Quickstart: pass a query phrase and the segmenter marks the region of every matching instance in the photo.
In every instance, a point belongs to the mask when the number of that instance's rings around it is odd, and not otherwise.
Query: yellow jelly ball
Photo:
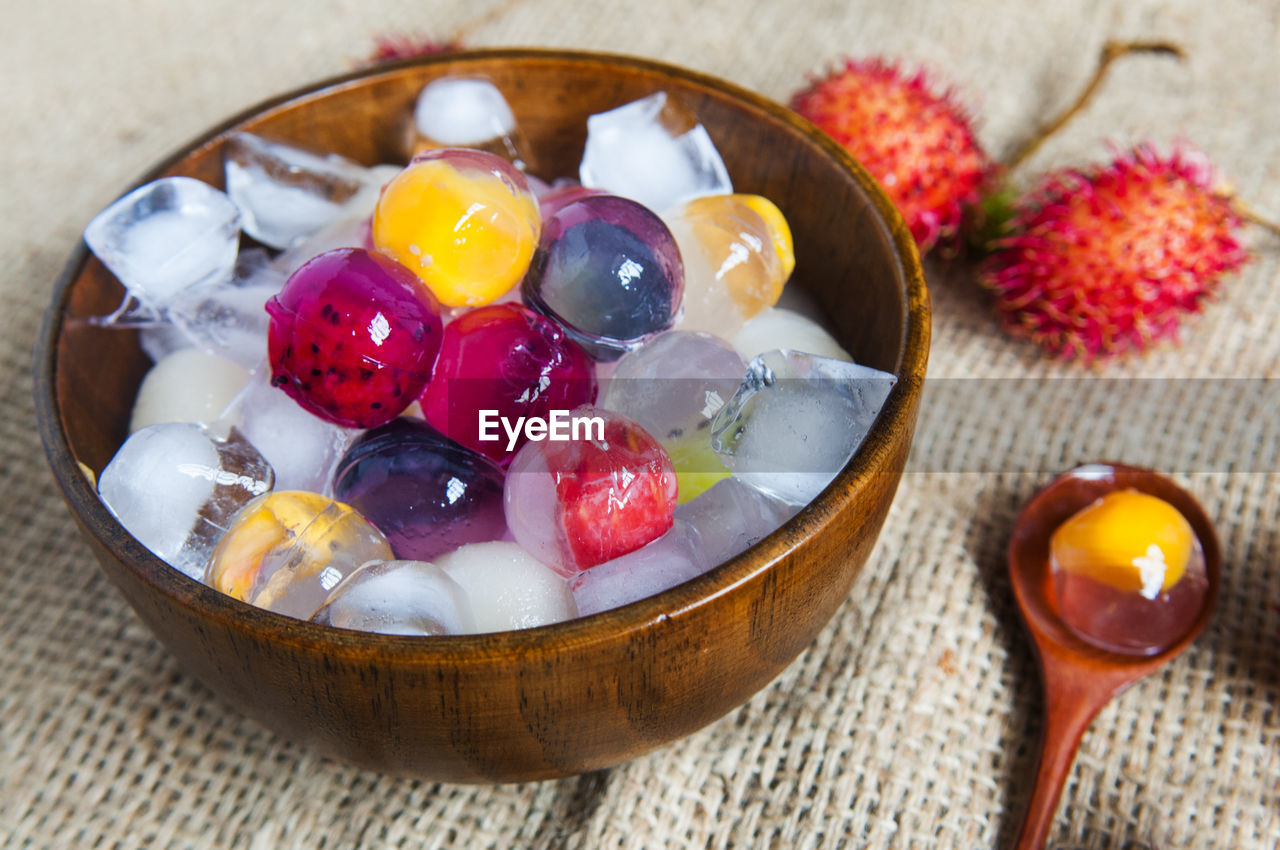
[[[1052,535],[1050,543],[1051,558],[1056,569],[1085,576],[1123,591],[1131,591],[1152,598],[1176,584],[1184,574],[1194,546],[1194,534],[1188,522],[1176,508],[1159,498],[1132,490],[1109,493],[1063,523]]]
[[[259,496],[241,508],[211,556],[205,578],[207,584],[241,601],[249,601],[255,592],[264,555],[295,537],[312,522],[332,501],[318,494],[304,491],[278,491]]]
[[[766,199],[742,195],[719,195],[693,199],[663,215],[680,249],[685,268],[685,289],[680,329],[699,330],[727,336],[739,329],[743,322],[775,304],[782,292],[789,270],[777,247],[779,240],[793,262],[788,228],[784,236],[757,211],[757,207],[772,208],[771,216],[781,220],[781,214]]]
[[[541,221],[538,206],[522,180],[505,161],[483,152],[443,150],[438,157],[421,159],[412,163],[384,187],[373,217],[372,232],[375,246],[417,274],[442,304],[451,307],[471,307],[491,303],[515,286],[526,273],[540,234]],[[495,162],[475,164],[485,157]]]
[[[765,223],[782,266],[784,280],[789,278],[795,267],[794,243],[789,225],[781,210],[769,199],[759,195],[740,194],[731,196],[758,214]]]

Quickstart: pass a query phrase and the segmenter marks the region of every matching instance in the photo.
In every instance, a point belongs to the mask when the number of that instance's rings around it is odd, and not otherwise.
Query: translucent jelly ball
[[[517,454],[509,469],[504,494],[506,520],[517,544],[567,577],[632,551],[662,536],[672,525],[678,485],[672,462],[657,440],[630,419],[600,408],[584,407],[571,411],[570,438],[528,442]]]
[[[503,304],[477,308],[460,316],[446,326],[433,377],[421,400],[426,420],[453,439],[505,465],[526,440],[524,427],[513,438],[499,422],[505,421],[514,428],[528,417],[546,419],[553,410],[566,411],[596,401],[597,387],[594,364],[584,350],[571,340],[555,322],[519,304]],[[485,428],[481,412],[488,411]]]
[[[465,544],[500,539],[506,530],[503,503],[503,471],[488,458],[447,438],[425,422],[403,417],[366,432],[350,448],[336,467],[333,486],[334,496],[358,510],[385,535],[397,559],[426,560]]]
[[[419,396],[428,379],[439,347],[442,325],[438,302],[413,274],[392,259],[359,248],[342,248],[318,255],[292,274],[279,294],[266,303],[269,316],[268,349],[273,382],[307,410],[336,425],[360,428],[374,427],[394,418]]]
[[[517,284],[524,277],[538,242],[541,221],[538,205],[523,175],[502,157],[475,150],[444,148],[420,154],[384,188],[374,213],[372,233],[376,247],[405,265],[423,280],[443,305],[454,307],[490,304]]]
[[[1070,630],[1089,643],[1109,651],[1135,655],[1154,655],[1178,641],[1190,628],[1202,610],[1208,586],[1203,550],[1188,521],[1172,506],[1159,498],[1132,490],[1109,493],[1070,518],[1055,531],[1050,540],[1050,562],[1059,614]]]
[[[383,535],[348,505],[307,491],[277,491],[256,498],[236,513],[225,535],[214,550],[205,573],[205,583],[237,599],[285,615],[309,620],[324,603],[333,587],[369,560],[391,560],[393,554]]]
[[[655,214],[634,201],[608,195],[590,195],[564,205],[545,222],[539,248],[524,284],[524,299],[531,307],[555,319],[591,354],[600,359],[613,359],[673,325],[684,292],[684,271],[678,247],[666,225]]]
[[[759,195],[721,195],[693,199],[663,214],[664,219],[672,231],[684,259],[686,283],[681,329],[703,331],[729,336],[736,332],[745,321],[775,305],[795,264],[791,235],[785,218],[775,205]]]
[[[737,390],[747,370],[747,364],[728,342],[709,334],[670,330],[620,359],[602,394],[601,406],[632,418],[660,442],[671,458],[679,480],[679,503],[691,500],[731,474],[710,446],[711,424],[718,412]]]

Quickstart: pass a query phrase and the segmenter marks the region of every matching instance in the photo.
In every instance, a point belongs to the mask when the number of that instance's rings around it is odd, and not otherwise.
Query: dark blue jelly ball
[[[572,337],[597,358],[612,359],[672,326],[680,308],[684,285],[683,265],[674,237],[659,217],[639,203],[612,195],[592,195],[564,205],[544,223],[540,244],[523,286],[526,303],[560,323]]]
[[[488,458],[457,443],[419,419],[399,418],[365,433],[351,446],[338,465],[334,479],[334,497],[354,507],[384,534],[398,559],[426,560],[468,543],[492,541],[501,538],[506,529],[503,502],[504,472]]]

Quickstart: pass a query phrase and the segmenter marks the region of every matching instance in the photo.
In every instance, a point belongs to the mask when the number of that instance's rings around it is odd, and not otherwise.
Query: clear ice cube
[[[315,233],[327,224],[342,216],[345,205],[362,192],[370,191],[369,169],[336,154],[323,154],[242,132],[229,137],[224,148],[224,167],[228,194],[242,212],[245,232],[264,244],[281,250]]]
[[[142,186],[107,207],[92,220],[83,234],[90,249],[122,283],[130,295],[153,310],[163,309],[182,290],[229,279],[235,266],[240,228],[240,211],[226,194],[201,181],[186,177],[165,177]]]
[[[324,604],[311,619],[318,624],[377,633],[427,636],[475,632],[475,623],[470,604],[460,586],[435,564],[422,561],[394,560],[390,561],[371,561],[346,577],[334,588]]]
[[[419,94],[414,108],[415,153],[439,147],[468,147],[481,149],[508,159],[519,169],[527,167],[526,148],[510,106],[498,88],[488,80],[463,77],[444,77],[428,83]]]
[[[741,386],[713,421],[711,445],[734,476],[776,498],[799,505],[807,504],[830,483],[861,444],[896,381],[893,375],[853,363],[786,350],[763,353],[752,360]]]
[[[698,497],[676,508],[675,515],[677,522],[683,522],[696,531],[698,549],[710,565],[718,565],[748,549],[780,527],[798,511],[799,506],[772,497],[733,477],[719,482]]]
[[[381,188],[403,169],[399,166],[381,164],[368,169],[369,190],[358,194],[341,207],[341,215],[310,236],[297,242],[273,261],[274,268],[286,278],[309,260],[322,253],[339,248],[362,248],[374,251],[371,229],[371,220]]]
[[[165,423],[142,428],[127,439],[99,476],[99,496],[130,534],[168,564],[196,580],[202,579],[206,562],[237,509],[273,487],[273,470],[260,453],[233,429],[221,440],[210,429],[195,423]]]
[[[275,269],[287,277],[311,259],[330,250],[342,248],[358,248],[373,250],[369,214],[346,216],[328,224],[310,237],[303,240],[279,255],[272,263]]]
[[[333,467],[354,438],[360,432],[328,423],[303,409],[280,389],[270,384],[270,368],[264,363],[229,407],[224,417],[224,423],[238,428],[272,465],[278,490],[301,490],[322,493],[327,492]]]
[[[193,288],[181,293],[170,302],[166,315],[170,323],[183,332],[198,349],[230,360],[249,370],[254,370],[267,354],[267,334],[269,317],[265,309],[266,301],[279,292],[287,277],[271,264],[262,249],[253,249],[243,253],[235,276],[226,282]]]
[[[157,363],[176,352],[181,350],[195,348],[194,343],[190,336],[179,327],[167,321],[156,321],[139,328],[139,343],[141,348],[153,363]]]
[[[573,594],[581,617],[626,605],[664,591],[704,573],[719,563],[707,559],[698,541],[698,532],[678,518],[674,525],[662,537],[630,553],[588,569],[578,575],[573,582]]]
[[[601,189],[639,202],[656,212],[662,212],[680,203],[698,197],[733,193],[733,189],[726,167],[705,128],[688,108],[665,92],[658,93],[588,118],[588,133],[580,169],[581,182],[585,187]]]

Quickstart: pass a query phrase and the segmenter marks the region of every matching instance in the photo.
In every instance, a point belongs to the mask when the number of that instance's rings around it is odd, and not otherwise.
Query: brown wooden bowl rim
[[[804,542],[801,536],[788,533],[804,526],[813,534],[835,520],[839,512],[867,487],[901,435],[910,432],[913,401],[921,392],[929,349],[930,327],[929,300],[916,243],[894,205],[869,173],[825,133],[781,104],[722,79],[655,60],[601,52],[530,48],[500,48],[462,51],[389,63],[316,82],[249,107],[179,148],[129,188],[147,183],[246,121],[270,111],[415,66],[480,63],[498,60],[568,64],[605,69],[629,68],[650,75],[674,77],[734,99],[762,117],[786,125],[850,172],[875,208],[877,223],[894,249],[894,259],[905,286],[906,326],[898,356],[897,383],[860,448],[828,487],[792,520],[744,553],[679,586],[619,608],[555,624],[523,630],[431,638],[374,634],[316,625],[241,603],[174,570],[126,533],[113,538],[94,535],[114,557],[173,602],[239,629],[252,629],[281,644],[348,655],[393,656],[425,662],[435,655],[452,663],[485,661],[615,640],[690,613],[762,575]],[[55,356],[71,290],[90,256],[82,238],[58,279],[34,352],[34,387],[37,424],[52,471],[68,504],[89,530],[118,525],[78,467],[62,424],[55,386]]]

